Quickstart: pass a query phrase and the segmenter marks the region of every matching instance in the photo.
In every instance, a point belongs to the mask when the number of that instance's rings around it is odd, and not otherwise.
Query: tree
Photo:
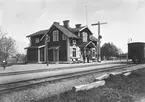
[[[120,49],[116,47],[113,43],[104,43],[102,47],[101,48],[101,56],[105,56],[106,58],[119,56]]]
[[[17,63],[26,63],[26,55],[24,54],[19,53],[17,54],[16,55]]]
[[[2,54],[0,54],[2,58],[6,60],[9,56],[11,56],[15,55],[17,51],[16,48],[16,44],[15,40],[11,37],[8,37],[7,34],[2,31],[2,29],[0,29],[0,53]]]

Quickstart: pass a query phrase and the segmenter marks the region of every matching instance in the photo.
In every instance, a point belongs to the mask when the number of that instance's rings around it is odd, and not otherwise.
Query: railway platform
[[[122,62],[126,62],[127,61],[122,61],[119,60],[115,61],[103,61],[100,63],[96,62],[86,63],[82,63],[68,64],[49,64],[48,66],[45,64],[29,64],[15,65],[9,66],[5,68],[7,69],[3,70],[3,67],[0,67],[0,74],[3,73],[17,72],[24,71],[31,71],[38,70],[49,69],[47,70],[51,69],[49,70],[55,70],[63,68],[69,68],[67,69],[71,68],[82,67],[93,65],[96,64],[100,65],[98,64],[104,64],[115,63],[119,62],[118,63]]]
[[[107,62],[97,63],[98,62],[90,63],[70,64],[53,64],[48,66],[41,64],[33,64],[14,66],[8,67],[4,70],[1,69],[0,72],[0,85],[3,84],[9,83],[22,81],[36,79],[42,79],[46,77],[54,77],[61,75],[61,76],[67,74],[76,73],[84,71],[89,72],[87,71],[93,70],[112,67],[123,65],[125,65],[126,64],[122,64],[118,61],[110,61],[112,62],[105,61]],[[120,63],[117,63],[118,62]]]

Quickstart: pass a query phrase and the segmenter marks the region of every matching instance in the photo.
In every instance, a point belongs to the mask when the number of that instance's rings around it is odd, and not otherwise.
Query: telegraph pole
[[[85,5],[86,17],[86,26],[88,26],[88,14],[87,5]]]
[[[48,42],[49,38],[48,40],[48,35],[46,35],[45,44],[46,56],[46,61],[47,67],[49,65],[48,60]]]
[[[97,61],[100,62],[101,62],[101,55],[100,42],[101,44],[100,40],[102,37],[100,34],[100,25],[105,24],[107,24],[107,22],[100,23],[98,20],[98,23],[95,23],[91,25],[93,26],[98,25],[98,49],[97,47],[98,51],[97,55],[98,53],[97,57]]]

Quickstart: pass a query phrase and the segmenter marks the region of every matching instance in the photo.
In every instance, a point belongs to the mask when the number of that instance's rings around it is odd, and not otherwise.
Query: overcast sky
[[[25,53],[24,47],[28,47],[29,40],[25,36],[40,30],[47,29],[51,26],[54,21],[60,22],[62,24],[63,19],[64,20],[70,20],[70,27],[74,27],[75,24],[80,23],[83,25],[86,25],[86,11],[85,6],[87,7],[87,11],[88,25],[96,37],[97,37],[97,26],[91,26],[92,23],[95,23],[99,21],[102,22],[107,22],[107,24],[101,26],[102,44],[106,42],[113,42],[116,46],[120,48],[125,52],[127,51],[127,43],[129,38],[132,38],[133,41],[145,41],[145,0],[0,0],[0,26],[7,32],[9,36],[11,36],[16,40],[18,48],[21,53]]]

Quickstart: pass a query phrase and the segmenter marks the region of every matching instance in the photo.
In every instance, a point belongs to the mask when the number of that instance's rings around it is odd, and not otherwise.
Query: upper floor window
[[[59,41],[59,32],[60,31],[57,30],[53,31],[53,41]]]
[[[76,44],[76,40],[73,40],[72,43],[75,44]]]
[[[87,42],[88,40],[88,34],[85,32],[82,33],[83,38],[83,42]]]
[[[39,38],[36,38],[35,41],[35,43],[39,43]]]
[[[64,33],[62,36],[62,40],[66,40],[66,35]]]

